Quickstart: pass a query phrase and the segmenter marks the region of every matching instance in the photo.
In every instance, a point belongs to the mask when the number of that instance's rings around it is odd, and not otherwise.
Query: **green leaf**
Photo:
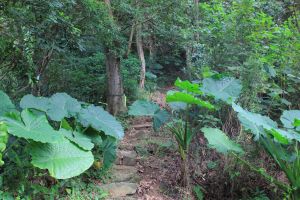
[[[101,147],[103,154],[103,160],[104,168],[108,168],[113,164],[116,159],[116,151],[117,147],[116,145],[116,141],[115,139],[111,137],[107,137],[103,142]]]
[[[276,131],[278,131],[281,135],[285,137],[289,140],[298,140],[296,141],[300,142],[300,134],[293,130],[286,130],[288,131],[280,129],[276,129]]]
[[[57,121],[61,121],[64,117],[68,118],[76,116],[76,114],[80,112],[81,108],[81,104],[78,101],[67,94],[65,93],[56,93],[49,99],[50,105],[49,109],[47,110],[47,114],[52,120]]]
[[[49,124],[47,119],[45,115],[37,115],[27,109],[22,111],[21,115],[22,119],[22,121],[17,120],[12,118],[6,117],[5,120],[6,123],[8,128],[8,132],[13,135],[19,137],[27,139],[30,139],[38,142],[47,143],[57,143],[63,140],[63,136],[57,131],[54,130]]]
[[[277,141],[282,144],[286,144],[285,145],[289,144],[289,141],[286,136],[285,136],[279,131],[274,129],[268,130],[265,129],[265,131],[273,136],[276,140]]]
[[[300,110],[285,110],[281,116],[280,119],[283,124],[285,128],[291,129],[295,127],[294,123],[296,119],[300,119]]]
[[[91,139],[92,143],[93,143],[97,146],[101,146],[103,142],[101,135],[103,136],[103,133],[101,132],[99,132],[91,127],[90,127],[86,129],[84,133],[87,136]]]
[[[43,169],[47,169],[52,177],[59,179],[66,179],[74,177],[79,175],[85,171],[90,168],[94,161],[93,155],[90,151],[86,151],[82,150],[68,140],[64,138],[60,143],[54,144],[48,144],[34,143],[30,145],[29,150],[32,157],[32,164],[36,167]]]
[[[80,113],[79,114],[79,120],[81,124],[85,127],[89,127],[90,126],[98,131],[103,131],[105,134],[116,138],[119,139],[123,138],[124,134],[124,131],[122,125],[116,119],[116,118],[111,115],[101,107],[97,106],[91,105],[85,109],[82,109]]]
[[[171,93],[167,94],[166,101],[169,102],[183,102],[189,104],[193,104],[210,109],[213,109],[214,107],[213,105],[206,101],[201,100],[193,96],[193,95],[182,92],[173,92],[175,93]]]
[[[255,140],[259,139],[260,135],[264,132],[261,131],[261,127],[268,130],[275,129],[277,129],[278,126],[276,122],[272,120],[268,117],[260,115],[261,114],[252,113],[246,110],[245,110],[236,104],[235,105],[234,102],[232,106],[235,111],[238,112],[238,117],[240,121],[246,130],[251,130],[251,131],[255,136]]]
[[[166,110],[160,110],[154,114],[153,119],[153,127],[155,131],[158,131],[166,122],[170,120],[171,116]]]
[[[210,146],[215,149],[220,153],[226,154],[231,151],[233,151],[237,153],[243,154],[244,152],[240,145],[230,140],[226,134],[220,130],[216,128],[202,128],[201,130],[204,134],[205,138],[207,139]]]
[[[295,119],[293,125],[296,127],[300,127],[300,120],[299,119]]]
[[[80,147],[85,150],[91,150],[93,149],[94,145],[91,140],[88,136],[82,133],[74,131],[72,131],[64,129],[60,129],[60,133],[61,133],[68,139],[76,144]]]
[[[60,124],[60,128],[62,128],[66,130],[73,131],[73,129],[66,119],[63,119]]]
[[[50,106],[49,99],[45,97],[36,97],[30,94],[31,95],[26,95],[22,98],[20,102],[20,106],[22,109],[26,109],[31,108],[42,111],[46,113]]]
[[[8,142],[8,137],[7,126],[4,122],[0,122],[0,143],[1,145],[0,152],[3,152],[4,151],[6,147],[6,143]]]
[[[51,120],[56,121],[61,121],[64,117],[68,118],[76,116],[76,114],[80,112],[81,108],[81,104],[75,99],[65,93],[57,93],[52,96],[53,97],[48,98],[44,97],[36,97],[32,95],[27,95],[23,97],[20,103],[20,105],[23,109],[30,108],[31,108],[43,111],[49,116]]]
[[[193,191],[197,199],[198,200],[203,200],[204,199],[204,195],[202,191],[203,190],[201,186],[197,185],[193,187]]]
[[[1,167],[4,163],[4,161],[2,159],[2,152],[6,149],[6,145],[8,141],[8,136],[7,127],[5,123],[4,122],[0,122],[0,165]]]
[[[137,116],[152,116],[161,108],[158,105],[152,102],[147,101],[143,100],[136,100],[130,107],[129,105],[129,110],[128,114],[130,115]]]
[[[12,103],[10,99],[4,92],[0,90],[0,116],[3,116],[5,113],[15,111],[15,107],[13,103]]]
[[[181,81],[178,77],[177,80],[175,82],[175,86],[179,88],[188,92],[190,92],[196,94],[204,94],[202,93],[204,92],[200,91],[200,87],[199,84],[193,83],[190,82],[186,80],[187,81]]]
[[[241,92],[242,87],[241,82],[240,80],[230,77],[229,77],[224,78],[219,80],[216,80],[211,78],[207,78],[203,80],[203,86],[201,89],[204,93],[210,95],[214,96],[216,100],[222,100],[226,102],[234,102],[239,96]]]

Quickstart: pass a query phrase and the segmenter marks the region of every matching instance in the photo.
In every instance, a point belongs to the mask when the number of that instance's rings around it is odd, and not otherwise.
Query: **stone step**
[[[112,182],[118,182],[131,181],[131,182],[135,181],[139,178],[138,176],[138,172],[136,168],[132,166],[118,165],[114,165],[112,168],[112,173],[111,171],[112,177]]]
[[[120,150],[117,152],[117,156],[116,163],[118,165],[135,166],[137,162],[137,153],[135,151],[125,150]]]
[[[123,182],[120,182],[116,183],[111,183],[103,185],[100,188],[103,190],[108,192],[110,196],[108,197],[111,199],[119,198],[128,196],[129,195],[133,195],[136,193],[138,186],[139,185],[135,183]]]
[[[133,197],[127,196],[129,197],[123,197],[113,198],[109,198],[105,200],[136,200],[140,198],[136,197]]]
[[[140,198],[136,197],[126,196],[128,197],[124,197],[110,198],[105,199],[107,200],[136,200]]]

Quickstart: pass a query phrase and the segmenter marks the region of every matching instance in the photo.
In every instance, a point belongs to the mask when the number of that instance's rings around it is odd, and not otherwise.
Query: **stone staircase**
[[[110,183],[101,186],[101,188],[105,191],[109,192],[109,197],[106,199],[113,200],[131,200],[138,199],[136,195],[136,193],[138,186],[139,178],[138,171],[136,167],[137,163],[137,153],[133,150],[127,150],[119,149],[117,153],[117,158],[115,164],[112,168],[111,172],[112,174],[112,178]]]

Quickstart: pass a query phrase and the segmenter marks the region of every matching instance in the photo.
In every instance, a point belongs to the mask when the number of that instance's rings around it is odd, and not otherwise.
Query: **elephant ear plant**
[[[252,170],[258,173],[267,180],[281,188],[285,192],[287,199],[297,200],[300,199],[300,153],[299,149],[300,135],[300,110],[296,110],[284,111],[280,119],[284,127],[279,127],[278,123],[266,116],[250,112],[233,103],[232,106],[234,110],[238,113],[238,117],[245,130],[251,132],[254,136],[254,140],[261,144],[274,160],[285,174],[289,182],[289,184],[275,179],[275,178],[267,174],[263,168],[258,168],[245,160],[239,155],[233,152],[230,153]],[[219,140],[218,148],[225,145],[225,140]],[[208,139],[209,144],[216,143],[217,138],[212,138],[212,140]],[[208,130],[203,130],[204,133],[212,137]],[[220,151],[218,152],[224,153],[224,151]]]
[[[4,156],[20,140],[24,141],[31,157],[31,164],[36,167],[42,169],[47,169],[52,177],[59,179],[67,179],[79,175],[89,169],[94,162],[94,157],[92,150],[97,146],[101,149],[103,161],[104,167],[108,167],[113,160],[116,146],[114,144],[117,140],[122,138],[124,133],[122,126],[118,121],[101,107],[82,103],[64,93],[58,93],[48,98],[44,97],[36,97],[31,95],[27,95],[23,97],[20,103],[21,110],[17,111],[12,103],[6,94],[0,91],[0,157],[9,160],[9,156]],[[12,137],[15,142],[8,144],[10,146],[6,149],[8,141],[8,137]],[[0,166],[5,163],[0,159]]]
[[[129,107],[129,114],[135,116],[149,116],[153,118],[153,124],[154,130],[158,130],[162,125],[166,124],[166,126],[174,136],[177,142],[181,160],[181,166],[182,184],[185,186],[189,186],[188,157],[189,146],[193,138],[199,131],[194,128],[191,123],[193,116],[193,108],[198,107],[210,110],[214,110],[216,107],[209,102],[201,99],[200,97],[205,95],[214,96],[214,94],[221,95],[221,99],[225,99],[229,102],[236,99],[237,93],[231,90],[240,90],[239,82],[235,79],[231,78],[227,78],[223,80],[214,81],[219,91],[216,93],[208,88],[205,88],[199,84],[186,81],[176,80],[175,85],[178,89],[175,91],[170,91],[167,93],[166,100],[171,109],[170,112],[159,108],[159,106],[152,102],[143,101],[139,100],[133,103],[133,105]],[[244,153],[240,146],[228,138],[225,133],[215,128],[208,128],[206,127],[201,129],[208,141],[211,147],[222,153],[234,153],[236,156]],[[205,94],[201,91],[205,89]]]
[[[203,83],[202,91],[206,94],[213,96],[217,100],[222,100],[222,101],[232,105],[233,110],[238,113],[238,118],[246,131],[250,131],[253,135],[254,140],[261,144],[274,160],[285,174],[290,183],[288,184],[282,182],[267,174],[265,169],[254,166],[242,158],[244,152],[239,145],[235,144],[228,140],[226,135],[220,129],[203,128],[204,135],[208,141],[209,146],[217,150],[218,152],[231,155],[235,157],[252,170],[256,172],[272,183],[276,185],[284,191],[288,199],[296,200],[300,199],[300,153],[299,149],[300,135],[300,110],[294,110],[284,111],[280,119],[282,124],[282,128],[274,121],[268,117],[255,113],[249,112],[233,102],[237,99],[237,98],[241,89],[240,81],[233,78],[226,78],[221,80],[205,79]]]
[[[191,125],[191,110],[193,106],[197,106],[203,108],[211,110],[215,107],[209,102],[203,100],[199,98],[203,93],[200,89],[200,85],[195,83],[191,83],[188,81],[181,81],[180,79],[176,79],[175,85],[179,91],[169,91],[166,97],[166,101],[172,105],[173,102],[173,108],[175,103],[180,103],[184,105],[184,109],[178,112],[173,112],[173,119],[167,126],[168,128],[174,136],[176,140],[178,145],[178,149],[181,157],[181,167],[182,183],[185,187],[189,185],[188,158],[189,146],[192,140],[196,133],[196,132]]]
[[[226,78],[216,79],[209,78],[203,80],[203,85],[196,83],[192,83],[188,81],[182,81],[178,78],[174,84],[178,89],[175,91],[170,91],[167,93],[166,100],[170,108],[170,112],[160,108],[155,103],[139,100],[133,103],[133,104],[129,109],[129,114],[135,116],[149,116],[153,117],[153,124],[154,130],[158,130],[162,125],[166,124],[166,126],[174,136],[177,142],[181,160],[182,185],[189,186],[188,157],[188,153],[190,144],[196,133],[201,131],[195,129],[192,125],[194,108],[198,107],[210,110],[215,110],[215,106],[209,102],[202,99],[199,97],[208,96],[213,96],[217,100],[221,100],[226,102],[229,104],[237,99],[241,91],[242,86],[239,80],[231,77],[224,77]],[[240,146],[232,141],[221,131],[215,128],[208,128],[206,127],[201,129],[208,141],[210,147],[216,148],[220,153],[233,153],[236,155],[240,155],[244,153]]]
[[[129,114],[136,116],[149,116],[153,117],[153,126],[156,131],[163,125],[167,123],[167,127],[174,136],[177,142],[178,146],[178,150],[180,154],[181,160],[181,166],[182,184],[185,186],[189,185],[188,160],[188,154],[189,146],[196,132],[190,124],[190,112],[192,107],[196,106],[208,109],[214,109],[214,106],[210,103],[199,98],[203,94],[200,88],[200,84],[192,83],[188,81],[181,81],[180,79],[176,79],[175,86],[179,89],[175,91],[170,91],[167,93],[166,100],[170,105],[173,109],[171,113],[163,109],[161,110],[155,103],[144,101],[139,100],[134,103],[129,109]]]

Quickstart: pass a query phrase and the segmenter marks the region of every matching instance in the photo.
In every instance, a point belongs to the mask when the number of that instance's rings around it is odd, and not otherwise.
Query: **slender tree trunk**
[[[43,58],[38,64],[38,68],[36,70],[35,74],[36,78],[36,82],[33,86],[31,90],[32,94],[36,96],[41,96],[41,88],[43,84],[42,78],[43,78],[44,73],[48,66],[52,57],[53,53],[53,49],[49,49]]]
[[[195,9],[194,14],[194,22],[196,29],[197,30],[198,30],[200,26],[199,21],[199,0],[194,0],[194,11]],[[199,31],[196,31],[195,38],[196,41],[199,41],[200,38]]]
[[[125,57],[126,58],[128,58],[129,55],[131,50],[133,39],[135,27],[136,26],[135,23],[134,23],[131,28],[130,37],[129,38],[127,51]]]
[[[153,62],[155,58],[155,49],[154,40],[154,36],[150,36],[149,39],[149,59]]]
[[[192,78],[192,72],[191,74],[192,68],[192,48],[190,44],[187,44],[186,49],[185,47],[186,55],[186,75],[188,80],[191,80]]]
[[[118,113],[126,110],[126,105],[121,74],[120,69],[120,58],[118,57],[113,53],[108,50],[107,49],[106,56],[106,62],[107,82],[107,88],[108,92],[107,97],[107,105],[108,103],[107,110],[113,115],[117,115]]]
[[[124,92],[122,79],[120,65],[120,56],[115,53],[116,52],[111,51],[110,47],[108,47],[107,46],[105,56],[106,54],[106,62],[107,84],[107,109],[112,115],[116,115],[121,112],[126,110],[126,100]],[[113,21],[113,12],[112,12],[110,0],[104,0],[104,1],[108,8],[109,14]],[[118,44],[117,40],[113,43]],[[114,21],[111,22],[114,23]]]
[[[138,24],[136,28],[136,39],[137,51],[141,62],[140,77],[140,83],[139,85],[141,89],[144,89],[145,83],[146,66],[145,58],[144,53],[142,40],[141,33],[141,24]]]

